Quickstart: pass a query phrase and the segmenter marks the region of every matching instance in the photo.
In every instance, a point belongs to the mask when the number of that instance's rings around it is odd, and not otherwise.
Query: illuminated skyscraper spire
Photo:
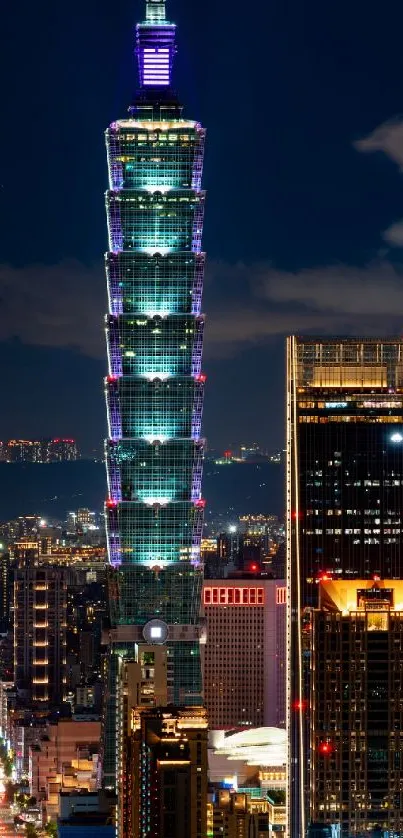
[[[146,4],[146,21],[136,25],[136,51],[138,60],[140,84],[141,88],[159,88],[170,87],[173,59],[176,50],[175,43],[175,36],[176,26],[166,19],[165,3],[160,0],[149,0]]]
[[[200,252],[205,194],[201,189],[205,131],[199,123],[182,118],[182,109],[171,89],[172,64],[175,51],[175,25],[166,20],[165,4],[159,0],[147,0],[145,21],[136,26],[136,52],[138,61],[140,89],[128,117],[113,123],[106,132],[110,189],[106,194],[109,242],[106,264],[109,306],[106,324],[109,367],[106,388],[109,437],[105,446],[109,493],[106,509],[109,562],[116,570],[112,588],[112,641],[109,718],[114,720],[113,697],[114,648],[121,654],[144,642],[167,643],[169,700],[177,704],[201,703],[200,640],[199,612],[202,577],[200,553],[204,502],[201,497],[203,446],[200,431],[205,376],[201,370],[204,319],[201,310],[205,254]],[[106,785],[114,785],[115,738],[111,727],[105,746]]]

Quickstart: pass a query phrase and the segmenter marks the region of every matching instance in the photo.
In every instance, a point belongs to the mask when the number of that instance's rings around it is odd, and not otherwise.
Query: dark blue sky
[[[283,337],[289,331],[386,334],[401,331],[403,303],[402,264],[403,228],[403,53],[401,47],[403,6],[394,2],[270,0],[256,3],[168,0],[169,15],[179,26],[175,81],[189,118],[199,118],[208,129],[204,184],[208,190],[204,242],[209,258],[204,308],[207,313],[205,368],[208,375],[204,429],[212,445],[224,446],[236,440],[257,441],[275,448],[283,442]],[[0,436],[76,435],[86,451],[104,435],[105,413],[102,394],[104,285],[102,255],[107,246],[103,196],[107,181],[103,131],[111,120],[124,116],[136,86],[133,46],[133,24],[143,17],[143,3],[72,0],[64,5],[49,0],[8,2],[3,12],[0,45],[2,128],[0,139],[0,362],[3,378]]]

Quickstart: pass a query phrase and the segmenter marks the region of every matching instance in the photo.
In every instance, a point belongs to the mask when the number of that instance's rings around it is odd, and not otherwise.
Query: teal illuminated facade
[[[175,45],[175,26],[166,20],[164,0],[147,0],[145,21],[136,27],[140,89],[127,118],[112,123],[106,133],[110,190],[106,193],[109,245],[106,261],[109,309],[106,319],[108,374],[106,381],[108,432],[106,451],[108,486],[106,513],[109,561],[112,567],[110,592],[112,625],[111,668],[112,675],[114,651],[119,654],[144,641],[167,644],[169,700],[176,704],[201,704],[200,634],[199,619],[202,573],[200,554],[204,502],[201,496],[203,442],[200,436],[205,377],[201,369],[204,319],[201,310],[205,255],[200,251],[205,195],[201,188],[205,132],[199,123],[182,118],[182,108],[171,89],[171,74]],[[112,781],[112,740],[109,750],[105,741],[104,770]],[[109,716],[113,718],[113,685],[109,677]]]

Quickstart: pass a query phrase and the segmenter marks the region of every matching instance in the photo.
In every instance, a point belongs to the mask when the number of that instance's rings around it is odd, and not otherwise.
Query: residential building
[[[115,819],[114,813],[116,802],[115,798],[107,795],[104,791],[97,791],[89,792],[82,790],[73,792],[62,791],[59,795],[59,809],[57,823],[57,830],[58,838],[115,838],[116,834]]]
[[[62,719],[57,722],[48,722],[45,730],[38,743],[30,748],[29,761],[29,782],[30,794],[40,801],[45,822],[48,817],[55,819],[57,815],[59,802],[59,793],[63,790],[75,790],[84,788],[88,791],[95,791],[97,784],[97,760],[99,751],[101,724],[99,719]]]
[[[127,783],[131,783],[133,821],[130,833],[134,838],[140,838],[146,833],[158,838],[205,838],[207,824],[207,718],[205,709],[201,707],[179,707],[167,706],[138,711],[134,709],[132,719],[131,756]]]
[[[6,548],[0,544],[0,634],[6,633],[11,626],[11,607],[13,584],[13,576],[10,561],[10,555]]]
[[[206,829],[207,784],[207,715],[203,707],[177,707],[167,703],[167,648],[156,644],[135,646],[135,659],[120,656],[117,684],[117,770],[118,808],[117,825],[119,838],[141,838],[145,833],[157,838],[204,838]]]
[[[26,706],[32,706],[42,709],[59,707],[65,700],[66,682],[66,629],[67,587],[66,570],[60,567],[47,565],[33,566],[29,563],[22,563],[14,570],[14,675],[15,685]]]
[[[12,439],[1,443],[0,454],[3,461],[14,463],[47,463],[78,459],[77,442],[73,439],[67,439],[58,438],[54,439],[26,440]]]
[[[212,796],[212,800],[208,805],[208,814],[209,828],[207,834],[215,838],[244,838],[248,836],[255,838],[267,838],[271,835],[285,835],[286,809],[285,805],[274,804],[269,798],[257,798],[248,793],[243,792],[239,793],[228,789],[217,789]]]

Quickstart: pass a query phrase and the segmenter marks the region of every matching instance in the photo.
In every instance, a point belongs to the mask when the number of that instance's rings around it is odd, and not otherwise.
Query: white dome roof
[[[283,766],[286,761],[286,731],[280,728],[268,727],[260,727],[256,728],[249,728],[232,732],[220,731],[211,731],[209,735],[209,745],[215,754],[225,756],[230,760],[241,760],[249,765],[264,766]]]

